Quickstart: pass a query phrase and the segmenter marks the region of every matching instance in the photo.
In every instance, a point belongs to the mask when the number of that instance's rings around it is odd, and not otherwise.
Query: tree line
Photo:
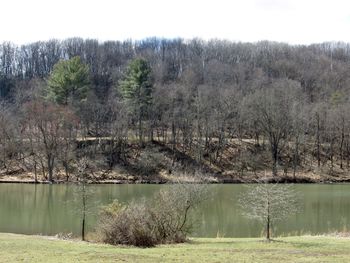
[[[295,46],[273,42],[241,43],[219,40],[204,41],[200,39],[187,40],[150,38],[139,41],[113,41],[101,42],[89,39],[72,38],[63,41],[53,40],[19,46],[6,42],[0,46],[0,145],[1,151],[0,164],[1,170],[10,173],[22,170],[40,174],[52,182],[55,170],[64,173],[68,181],[76,166],[77,160],[83,155],[95,156],[95,164],[110,169],[119,164],[130,165],[130,153],[136,141],[141,148],[150,141],[166,146],[174,155],[169,165],[173,166],[178,152],[188,155],[200,166],[217,166],[216,172],[222,173],[233,168],[242,174],[247,170],[265,170],[267,163],[273,174],[290,171],[294,174],[300,169],[325,169],[330,176],[350,167],[350,136],[348,91],[350,76],[348,72],[350,58],[349,45],[344,43],[325,43],[306,46]],[[234,158],[226,160],[232,145],[241,145]],[[254,148],[245,149],[242,145],[246,142],[254,143]],[[154,156],[144,156],[148,162],[158,162]],[[101,157],[97,160],[97,151]]]

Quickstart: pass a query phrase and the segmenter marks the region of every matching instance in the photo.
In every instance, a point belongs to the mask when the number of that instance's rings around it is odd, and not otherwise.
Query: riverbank
[[[19,235],[15,234],[0,233],[1,253],[0,262],[122,262],[238,262],[348,262],[350,255],[350,238],[346,237],[312,236],[290,237],[278,238],[276,241],[268,243],[256,238],[201,238],[191,239],[187,244],[163,245],[153,248],[117,247],[101,244],[77,241],[65,240],[59,240],[52,237]]]
[[[97,178],[88,181],[88,183],[95,184],[155,184],[178,183],[198,183],[221,184],[245,184],[262,182],[275,183],[284,183],[307,184],[321,184],[344,183],[350,183],[350,176],[321,176],[314,174],[299,174],[296,176],[285,175],[271,176],[265,176],[262,174],[258,174],[254,176],[240,176],[232,177],[217,175],[205,177],[175,176],[164,175],[155,177],[153,176],[149,178],[145,177],[141,178],[131,176],[127,177],[123,176],[115,176],[115,178],[107,179],[101,179]],[[56,179],[51,182],[41,178],[36,180],[29,174],[21,174],[23,175],[11,176],[0,176],[0,183],[12,183],[35,184],[62,184],[73,183],[76,181],[74,180]]]
[[[277,167],[277,175],[273,176],[271,170],[271,158],[267,147],[256,146],[253,140],[245,140],[241,141],[233,140],[226,144],[226,149],[220,158],[216,160],[204,155],[199,162],[196,153],[185,148],[179,146],[174,150],[170,145],[155,141],[148,143],[146,147],[141,147],[135,143],[128,145],[128,154],[124,156],[125,160],[115,163],[112,167],[107,164],[105,155],[101,153],[95,154],[89,159],[88,178],[91,184],[159,184],[179,182],[188,183],[204,182],[209,183],[228,183],[232,184],[247,183],[255,183],[261,181],[288,183],[341,183],[350,182],[350,163],[335,161],[331,166],[328,162],[317,163],[311,152],[305,152],[301,163],[294,168],[291,162],[294,151],[290,151],[290,155],[284,156],[285,162],[281,160]],[[60,162],[56,162],[56,166],[53,173],[52,182],[48,182],[48,171],[45,160],[41,162],[41,166],[34,168],[29,154],[22,161],[14,160],[10,165],[0,168],[0,183],[38,183],[43,184],[75,182],[77,178],[77,162],[72,161],[68,169],[64,168]]]

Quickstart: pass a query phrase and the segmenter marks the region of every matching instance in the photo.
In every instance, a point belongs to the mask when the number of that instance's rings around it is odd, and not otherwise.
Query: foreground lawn
[[[233,239],[229,238],[215,239],[203,239],[205,238],[191,239],[190,243],[175,245],[163,245],[158,247],[145,249],[132,247],[115,247],[107,245],[89,243],[77,241],[69,241],[57,240],[45,237],[20,235],[0,233],[0,262],[153,262],[266,262],[350,262],[350,238],[323,237],[312,237],[308,236],[281,238],[274,242],[268,243],[259,241],[261,239]]]

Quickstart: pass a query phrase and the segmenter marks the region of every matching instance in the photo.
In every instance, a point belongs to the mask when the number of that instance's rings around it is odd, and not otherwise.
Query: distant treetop
[[[79,101],[83,100],[86,96],[86,95],[90,81],[89,80],[89,67],[81,61],[81,57],[77,56],[67,60],[61,60],[55,65],[51,74],[48,80],[48,97],[53,100],[59,104],[66,105],[68,104],[70,100]]]

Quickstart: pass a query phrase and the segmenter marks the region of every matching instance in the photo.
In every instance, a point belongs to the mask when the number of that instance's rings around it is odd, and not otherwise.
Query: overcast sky
[[[153,36],[172,38],[179,37],[187,39],[197,37],[206,39],[215,38],[247,42],[253,42],[261,40],[270,40],[298,44],[305,44],[328,41],[339,41],[350,42],[350,1],[342,0],[327,1],[323,0],[198,0],[0,0],[1,13],[0,18],[0,41],[11,41],[18,44],[53,38],[62,39],[75,36],[86,38],[95,38],[101,40],[123,40],[128,38],[137,39]]]

